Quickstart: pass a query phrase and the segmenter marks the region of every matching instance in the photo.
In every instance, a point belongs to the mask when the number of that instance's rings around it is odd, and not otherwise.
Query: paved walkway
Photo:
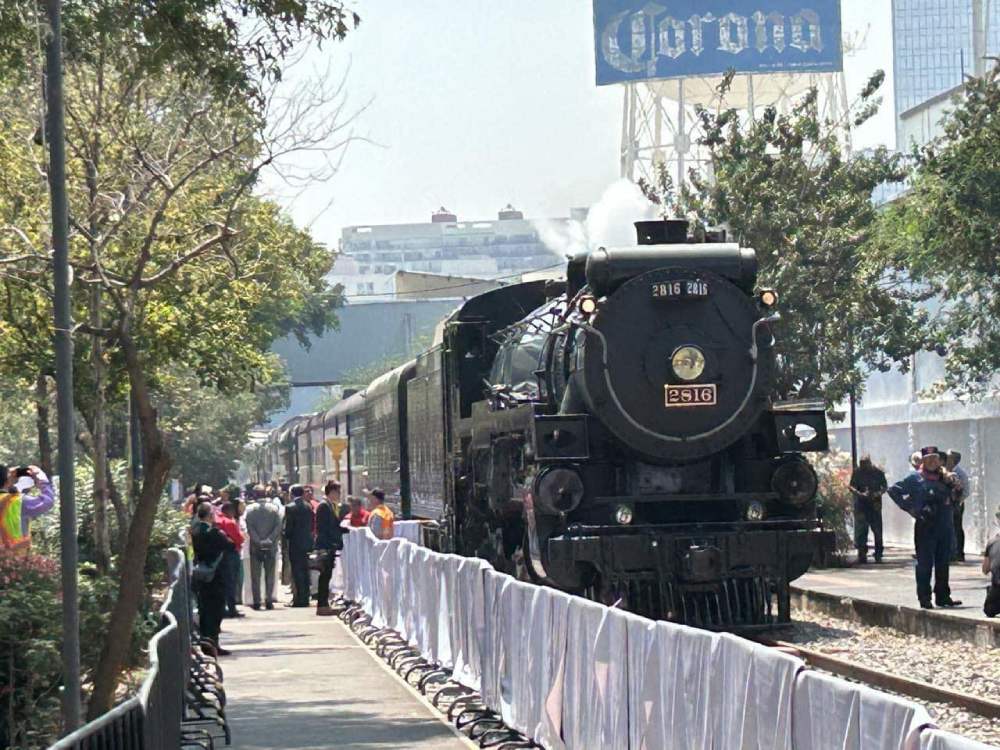
[[[917,609],[913,550],[899,547],[887,547],[884,561],[879,564],[853,565],[847,568],[814,569],[794,582],[793,586],[802,589],[858,599],[862,599]],[[963,601],[963,606],[952,609],[934,609],[938,613],[956,617],[988,621],[982,610],[989,578],[981,573],[981,558],[967,554],[965,563],[952,563],[949,575],[952,598]]]
[[[453,750],[476,747],[461,736],[350,632],[337,617],[316,617],[315,610],[278,607],[274,610],[256,612],[245,606],[246,618],[223,621],[222,644],[234,654],[222,659],[234,747],[242,750],[267,749],[318,750],[324,748],[401,748]]]

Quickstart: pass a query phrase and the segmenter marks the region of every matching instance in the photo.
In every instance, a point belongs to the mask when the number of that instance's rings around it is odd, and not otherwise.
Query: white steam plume
[[[642,193],[637,185],[622,177],[607,187],[598,202],[591,207],[585,222],[571,220],[567,222],[540,221],[534,222],[542,242],[553,251],[563,257],[602,246],[625,246],[634,245],[636,241],[634,222],[656,218],[656,208]]]

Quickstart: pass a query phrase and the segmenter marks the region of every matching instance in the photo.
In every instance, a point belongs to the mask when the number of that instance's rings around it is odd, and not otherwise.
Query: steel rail
[[[952,704],[984,717],[992,719],[1000,719],[1000,702],[943,687],[897,674],[868,667],[793,643],[762,638],[752,638],[757,642],[798,656],[815,668],[924,701]]]

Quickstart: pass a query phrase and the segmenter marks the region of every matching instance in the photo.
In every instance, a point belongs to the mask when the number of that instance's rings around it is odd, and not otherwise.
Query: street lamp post
[[[73,353],[68,254],[68,228],[61,36],[61,0],[46,0],[49,28],[46,46],[46,86],[49,163],[48,171],[51,203],[52,227],[54,306],[54,343],[56,371],[58,426],[58,458],[57,469],[59,478],[63,647],[63,729],[67,734],[78,727],[81,715],[79,618],[77,566],[78,560],[74,479],[74,443]]]

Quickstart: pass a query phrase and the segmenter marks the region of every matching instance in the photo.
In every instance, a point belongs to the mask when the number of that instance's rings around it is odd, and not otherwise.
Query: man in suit
[[[293,597],[292,607],[308,607],[310,590],[309,555],[314,546],[314,514],[310,505],[305,502],[303,487],[299,485],[293,485],[290,490],[292,501],[286,508],[284,526],[284,537],[288,550],[292,575]]]
[[[282,523],[281,518],[276,507],[268,501],[263,486],[256,486],[252,491],[256,500],[246,515],[246,522],[249,539],[250,569],[253,609],[258,611],[261,605],[260,582],[262,568],[264,572],[266,609],[270,610],[274,608],[274,585],[276,556]]]
[[[324,554],[318,584],[317,615],[326,616],[335,614],[329,605],[329,588],[335,564],[335,553],[342,548],[343,530],[340,526],[340,501],[341,485],[337,480],[328,481],[324,488],[324,500],[320,503],[316,512],[317,529],[316,548]]]

